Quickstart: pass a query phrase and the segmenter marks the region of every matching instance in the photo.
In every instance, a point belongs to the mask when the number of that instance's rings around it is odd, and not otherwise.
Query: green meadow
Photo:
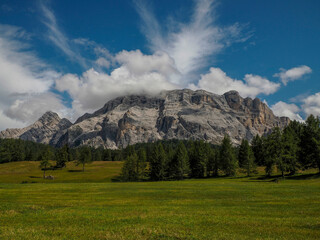
[[[120,174],[121,162],[94,162],[86,166],[85,172],[80,172],[81,168],[69,163],[66,169],[46,172],[46,174],[56,176],[54,180],[42,180],[42,173],[38,167],[39,162],[18,162],[0,164],[0,239],[37,239],[41,240],[48,239],[320,239],[320,178],[312,172],[303,174],[277,182],[272,179],[265,179],[260,176],[251,177],[196,179],[178,181],[156,182],[137,182],[133,183],[111,182]]]

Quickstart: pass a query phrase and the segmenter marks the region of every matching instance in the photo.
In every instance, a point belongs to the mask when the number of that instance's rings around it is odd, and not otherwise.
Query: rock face
[[[41,143],[56,145],[62,134],[65,129],[69,128],[72,124],[70,121],[64,118],[62,120],[57,113],[52,112],[48,111],[40,118],[33,124],[25,128],[19,129],[8,129],[0,132],[0,138],[13,138],[27,140],[36,142]]]
[[[86,114],[81,117],[73,124],[66,120],[55,116],[46,121],[48,112],[34,124],[24,129],[12,129],[1,132],[0,137],[18,138],[60,146],[67,144],[72,146],[89,145],[97,147],[114,148],[124,147],[140,142],[151,142],[163,139],[190,139],[197,140],[202,139],[214,143],[220,143],[225,134],[229,134],[235,144],[239,144],[242,138],[250,140],[257,134],[261,135],[269,133],[274,126],[282,128],[288,124],[290,120],[285,117],[277,118],[268,107],[258,99],[243,98],[235,91],[228,92],[223,95],[218,95],[201,90],[195,91],[184,89],[163,92],[157,96],[135,95],[120,97],[110,101],[101,108],[92,114]],[[50,116],[55,114],[50,112]]]

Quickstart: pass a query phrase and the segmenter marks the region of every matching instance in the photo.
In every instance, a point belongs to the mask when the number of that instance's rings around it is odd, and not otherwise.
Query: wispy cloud
[[[169,27],[165,29],[161,26],[153,13],[151,8],[147,6],[145,1],[135,1],[137,10],[143,22],[142,26],[142,30],[149,42],[151,48],[154,52],[159,51],[163,51],[170,55],[174,60],[177,67],[181,74],[180,82],[177,83],[194,81],[197,72],[204,67],[208,65],[208,57],[211,57],[211,63],[216,54],[220,52],[225,47],[236,41],[246,41],[251,35],[242,35],[242,26],[237,23],[231,26],[226,27],[222,27],[215,22],[214,13],[217,4],[212,0],[204,0],[194,1],[194,7],[192,16],[188,23],[182,23],[171,19]]]
[[[86,68],[88,67],[86,61],[86,59],[81,56],[72,43],[72,42],[60,28],[57,22],[57,20],[53,12],[47,5],[45,1],[41,1],[40,3],[40,7],[43,17],[43,22],[47,28],[48,30],[48,38],[65,54],[73,61],[80,64],[82,67]]]
[[[303,66],[295,67],[288,70],[281,68],[279,73],[274,74],[274,77],[279,77],[283,84],[286,85],[290,81],[294,81],[302,78],[304,75],[309,74],[313,71],[312,70],[309,66],[304,65]]]
[[[44,97],[38,98],[39,102],[33,101],[34,97],[47,95],[55,80],[60,77],[59,73],[53,70],[33,52],[29,42],[31,35],[26,32],[20,27],[0,24],[0,111],[0,129],[11,126],[13,122],[16,126],[20,126],[24,123],[29,123],[39,117],[39,112],[43,112],[53,107],[53,102],[55,102],[54,109],[58,111],[57,106],[64,108],[57,96],[51,95],[50,99]],[[9,120],[10,116],[11,122]]]

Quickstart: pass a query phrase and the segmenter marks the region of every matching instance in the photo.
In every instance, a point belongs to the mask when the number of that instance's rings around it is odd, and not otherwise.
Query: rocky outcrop
[[[63,130],[69,128],[72,124],[70,121],[64,118],[62,120],[57,113],[52,112],[48,111],[40,118],[33,124],[25,128],[19,129],[8,129],[0,132],[0,138],[14,138],[18,139],[19,138],[25,140],[33,141],[35,142],[48,144],[55,145],[64,133]]]
[[[9,130],[0,133],[0,137],[12,137],[48,143],[58,146],[68,144],[72,146],[89,145],[97,147],[101,146],[107,148],[117,148],[141,142],[151,142],[163,139],[202,139],[214,143],[220,143],[225,134],[229,134],[235,144],[239,144],[242,138],[250,140],[257,134],[261,135],[269,133],[274,126],[282,128],[288,124],[290,120],[285,117],[280,118],[275,116],[268,106],[258,99],[243,98],[235,91],[228,92],[223,95],[218,95],[201,90],[195,91],[184,89],[182,90],[164,91],[157,96],[134,95],[119,97],[106,103],[102,108],[91,114],[86,114],[81,117],[73,124],[64,120],[55,119],[54,124],[42,124],[42,127],[28,127],[27,131],[17,129]],[[40,130],[46,128],[47,132]]]

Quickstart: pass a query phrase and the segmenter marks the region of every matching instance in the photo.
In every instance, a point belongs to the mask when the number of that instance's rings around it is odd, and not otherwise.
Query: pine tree
[[[225,135],[220,148],[220,152],[219,156],[222,170],[224,171],[227,176],[233,176],[236,174],[236,170],[238,166],[237,160],[235,156],[233,148],[231,142],[230,137],[227,135]]]
[[[254,159],[254,155],[252,150],[247,140],[243,139],[240,146],[238,156],[239,164],[245,171],[247,175],[248,176],[252,176],[250,175],[256,172],[256,167]]]
[[[208,154],[208,158],[207,167],[208,176],[218,176],[219,168],[220,168],[219,163],[218,151],[212,148],[210,148],[210,150]]]
[[[267,176],[271,176],[275,164],[281,168],[282,160],[282,156],[283,150],[281,138],[281,133],[280,129],[278,127],[274,128],[271,134],[266,138],[265,145],[265,161],[266,167],[265,169]]]
[[[146,152],[143,148],[140,148],[138,152],[138,159],[136,169],[138,177],[139,180],[144,179],[146,174],[147,161]]]
[[[127,156],[123,166],[122,171],[121,177],[123,181],[137,181],[139,178],[137,169],[138,161],[139,161],[138,157],[136,153],[132,153],[134,154]]]
[[[284,176],[284,172],[288,172],[289,171],[291,175],[295,174],[295,173],[299,167],[298,160],[298,143],[295,137],[295,134],[293,129],[289,126],[284,129],[282,136],[282,144],[281,144],[283,149],[281,162],[279,162],[281,165],[278,164],[278,168],[282,173],[283,178]]]
[[[189,170],[188,155],[188,153],[183,142],[180,141],[178,145],[177,149],[174,156],[171,161],[170,168],[171,177],[174,179],[178,179],[179,180],[183,179],[185,174],[188,174]]]
[[[306,169],[312,167],[317,167],[320,173],[320,161],[318,151],[318,147],[320,140],[320,122],[319,118],[315,117],[311,114],[307,119],[302,131],[300,146],[301,150],[300,156],[300,160],[305,170]]]
[[[259,137],[261,136],[257,135],[252,139],[251,145],[255,160],[255,163],[259,166],[264,166],[266,165],[265,158],[265,154],[264,137]]]
[[[103,161],[112,161],[111,149],[110,151],[110,149],[106,149],[104,152],[103,157]]]
[[[154,147],[150,161],[150,176],[151,180],[160,181],[165,179],[166,173],[166,166],[167,162],[166,159],[166,155],[162,145],[161,142]]]

